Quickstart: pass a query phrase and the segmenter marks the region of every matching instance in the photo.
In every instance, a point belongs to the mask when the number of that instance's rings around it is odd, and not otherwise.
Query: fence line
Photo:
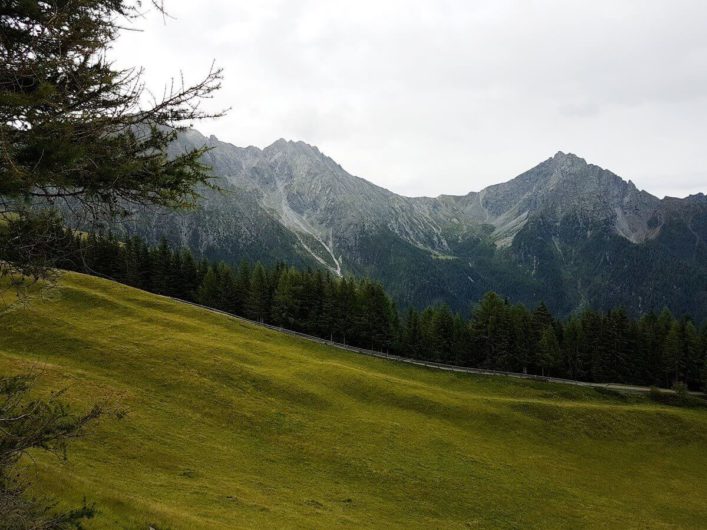
[[[329,340],[258,321],[253,320],[221,310],[213,308],[196,303],[164,295],[156,295],[170,300],[196,307],[237,320],[317,343],[355,353],[366,355],[372,357],[445,371],[481,375],[500,376],[594,388],[602,388],[635,392],[648,392],[650,387],[620,384],[616,383],[597,383],[530,374],[468,367],[411,358],[348,345]],[[702,392],[690,392],[690,394],[702,396]],[[660,389],[667,392],[675,392],[668,389]]]

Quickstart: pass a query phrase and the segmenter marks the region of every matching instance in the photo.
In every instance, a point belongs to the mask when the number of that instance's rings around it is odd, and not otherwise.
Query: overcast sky
[[[212,105],[233,108],[221,121],[196,125],[201,131],[237,145],[263,147],[282,137],[314,144],[354,174],[405,195],[463,194],[513,177],[559,151],[569,151],[613,171],[653,194],[680,196],[707,190],[707,1],[703,0],[249,0],[166,0],[172,19],[165,21],[154,13],[137,22],[144,32],[123,34],[112,54],[121,65],[145,65],[149,85],[157,89],[180,71],[192,82],[205,74],[212,59],[225,70],[224,86]]]

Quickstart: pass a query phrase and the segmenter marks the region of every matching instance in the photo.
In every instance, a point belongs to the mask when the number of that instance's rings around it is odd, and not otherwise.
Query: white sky
[[[165,0],[172,18],[165,21],[154,12],[138,22],[142,33],[125,33],[116,44],[113,55],[120,66],[145,65],[149,85],[157,91],[182,70],[187,81],[200,79],[213,59],[226,71],[223,88],[211,105],[233,109],[218,122],[196,124],[198,130],[235,144],[265,146],[282,137],[314,144],[352,173],[404,195],[464,194],[511,178],[563,149],[611,170],[653,194],[680,196],[707,190],[707,1],[699,0],[213,0]]]

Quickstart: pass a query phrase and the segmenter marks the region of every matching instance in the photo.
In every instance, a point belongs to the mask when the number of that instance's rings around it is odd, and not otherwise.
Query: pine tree
[[[686,319],[682,325],[683,341],[683,365],[685,382],[690,388],[697,389],[701,386],[701,372],[703,365],[703,358],[699,333],[692,321]]]
[[[542,332],[540,340],[538,343],[538,363],[541,369],[541,373],[543,376],[550,375],[553,370],[558,367],[560,360],[560,347],[554,330],[550,325]]]
[[[507,305],[495,292],[486,293],[473,313],[470,325],[473,347],[473,365],[492,369],[497,368],[501,359],[507,354],[510,343],[510,326],[506,317]]]
[[[548,326],[553,326],[554,322],[552,315],[544,302],[542,302],[532,311],[532,328],[533,338],[536,343],[539,342],[543,333]]]
[[[446,361],[450,360],[452,354],[452,350],[454,339],[454,318],[450,309],[447,305],[443,304],[438,306],[434,309],[432,321],[432,330],[434,345],[434,353],[437,360]]]
[[[232,270],[225,263],[220,263],[218,267],[219,293],[220,298],[216,306],[219,309],[236,314],[235,313],[235,308],[236,294],[235,281]]]
[[[189,301],[195,300],[199,282],[197,266],[191,253],[189,250],[183,250],[181,255],[179,276],[180,280],[180,295],[185,299]]]
[[[209,267],[199,288],[198,289],[196,299],[201,304],[210,307],[217,307],[221,300],[220,279],[216,267]]]
[[[203,112],[198,104],[219,88],[221,75],[219,70],[209,72],[201,82],[166,93],[164,98],[151,105],[145,96],[140,69],[118,71],[105,53],[125,26],[129,27],[140,14],[140,2],[128,0],[66,0],[59,2],[16,1],[2,4],[0,11],[0,183],[0,217],[23,222],[37,232],[47,227],[37,207],[52,208],[57,201],[72,201],[73,206],[81,205],[85,214],[123,214],[127,203],[180,207],[192,205],[197,197],[195,186],[208,183],[209,173],[200,160],[205,147],[166,157],[167,148],[181,130],[195,120],[218,115]],[[47,257],[45,244],[55,233],[47,229],[35,242],[34,250],[15,255],[12,261],[5,259],[0,274],[40,274],[42,264],[45,276],[52,263],[41,263],[39,256]]]
[[[322,307],[321,313],[318,324],[320,331],[320,336],[329,340],[334,340],[335,324],[337,318],[336,293],[336,283],[328,272],[324,278],[324,285]]]
[[[162,238],[157,248],[151,253],[152,263],[152,276],[151,280],[152,288],[158,294],[171,295],[170,282],[172,275],[172,259],[171,250],[166,240]]]
[[[142,279],[143,273],[141,269],[140,256],[140,251],[141,251],[139,238],[134,237],[126,240],[125,257],[125,282],[129,285],[136,287],[142,287]]]
[[[420,354],[419,348],[421,340],[421,332],[419,318],[419,313],[413,308],[409,308],[406,314],[402,331],[401,346],[401,353],[406,356],[409,356],[414,358],[419,356]]]
[[[663,363],[666,386],[671,386],[679,382],[681,378],[681,366],[683,362],[683,352],[681,324],[674,320],[664,342],[663,353]]]
[[[651,312],[641,317],[639,321],[639,333],[640,337],[637,357],[637,361],[640,365],[639,371],[641,376],[641,384],[648,385],[661,385],[663,380],[662,359],[663,340],[659,328],[658,318],[655,313]]]
[[[623,309],[618,308],[608,312],[606,316],[606,324],[604,328],[606,345],[605,351],[608,353],[607,371],[605,376],[608,380],[615,381],[621,381],[626,380],[632,373],[629,367],[629,360],[633,357],[634,341],[631,328],[628,317]]]
[[[272,315],[273,323],[280,326],[290,329],[298,329],[297,317],[299,313],[299,301],[295,291],[295,271],[285,271],[280,274],[278,283],[273,300]]]
[[[270,317],[269,296],[269,290],[267,282],[267,276],[264,267],[259,261],[253,270],[250,285],[250,292],[247,307],[249,318],[261,322],[267,321]]]
[[[570,318],[564,328],[562,347],[562,358],[569,378],[574,379],[583,380],[587,378],[589,371],[588,361],[585,357],[582,346],[585,340],[583,330],[580,321],[576,318]]]
[[[353,279],[348,279],[344,278],[339,282],[337,300],[337,316],[336,329],[335,333],[344,344],[349,344],[356,339],[359,317],[357,309],[357,296],[355,282]]]
[[[235,313],[241,315],[247,315],[248,311],[247,305],[248,305],[250,297],[251,283],[251,271],[250,264],[245,260],[240,263],[234,286],[234,299],[233,304]]]
[[[585,341],[583,348],[588,354],[590,361],[590,380],[595,382],[602,381],[607,381],[611,371],[610,360],[610,356],[607,343],[605,336],[605,319],[595,311],[588,309],[581,314],[580,318],[583,334]]]

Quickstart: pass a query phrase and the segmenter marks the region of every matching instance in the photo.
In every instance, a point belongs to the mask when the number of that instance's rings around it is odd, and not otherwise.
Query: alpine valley
[[[254,147],[240,148],[189,129],[171,147],[175,151],[206,145],[212,148],[203,159],[212,169],[217,190],[203,190],[199,209],[185,213],[136,211],[121,227],[154,243],[164,236],[172,244],[184,246],[205,257],[235,263],[245,259],[323,268],[335,275],[369,276],[380,281],[401,307],[443,302],[462,312],[490,289],[514,301],[533,305],[543,300],[551,310],[564,315],[588,306],[601,310],[622,305],[631,315],[667,307],[676,314],[688,313],[700,320],[707,317],[707,197],[702,193],[684,198],[657,198],[614,174],[574,155],[560,152],[512,180],[461,196],[403,197],[346,172],[340,165],[307,143],[279,140],[264,149]]]

